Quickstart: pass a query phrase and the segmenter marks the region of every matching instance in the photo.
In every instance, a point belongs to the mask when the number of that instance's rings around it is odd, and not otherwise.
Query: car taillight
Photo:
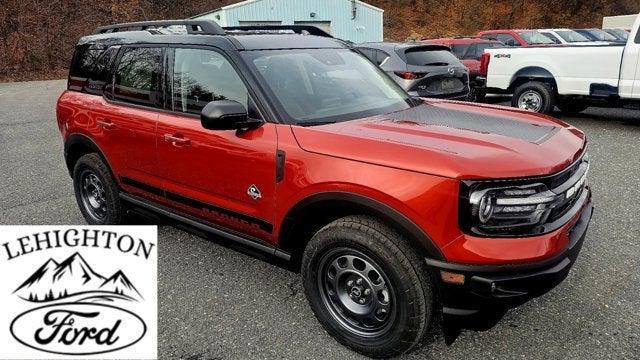
[[[425,76],[427,74],[425,73],[420,73],[410,72],[406,71],[408,72],[395,72],[396,75],[406,80],[412,80],[421,78]]]
[[[490,61],[491,56],[490,54],[485,52],[481,55],[480,62],[480,67],[479,72],[481,76],[486,77],[488,73],[488,69]]]

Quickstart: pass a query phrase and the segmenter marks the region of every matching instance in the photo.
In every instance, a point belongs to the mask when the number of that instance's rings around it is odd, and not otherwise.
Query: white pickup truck
[[[481,74],[486,76],[486,93],[491,94],[512,94],[512,106],[535,112],[551,113],[557,105],[563,112],[574,113],[579,112],[590,106],[640,108],[640,46],[640,15],[634,25],[626,45],[563,46],[549,47],[507,48],[487,49],[481,59]]]

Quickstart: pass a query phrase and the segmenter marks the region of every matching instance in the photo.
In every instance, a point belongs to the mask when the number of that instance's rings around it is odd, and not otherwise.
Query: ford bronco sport
[[[222,28],[210,21],[176,20],[107,26],[79,41],[72,62],[67,89],[57,103],[57,121],[64,140],[64,153],[81,212],[89,224],[120,224],[131,208],[153,212],[299,265],[310,307],[327,331],[342,343],[368,356],[386,357],[404,353],[419,343],[431,325],[442,321],[446,339],[452,341],[460,327],[491,326],[506,309],[542,294],[564,279],[579,253],[592,213],[591,194],[585,180],[589,164],[584,133],[574,127],[545,116],[502,107],[410,97],[380,69],[345,43],[310,27]]]

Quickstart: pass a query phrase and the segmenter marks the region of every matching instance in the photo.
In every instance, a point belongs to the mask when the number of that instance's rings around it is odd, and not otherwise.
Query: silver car
[[[440,45],[380,42],[378,43],[362,43],[355,46],[359,51],[380,67],[412,96],[430,97],[466,100],[469,95],[469,77],[468,70],[450,50],[447,46]]]

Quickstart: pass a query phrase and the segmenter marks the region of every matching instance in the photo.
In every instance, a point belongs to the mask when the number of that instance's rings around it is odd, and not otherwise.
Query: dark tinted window
[[[376,57],[376,62],[378,65],[382,65],[385,61],[385,60],[389,58],[389,54],[381,50],[374,50]]]
[[[376,63],[376,57],[375,53],[373,49],[365,48],[360,48],[357,50],[370,60],[375,63]]]
[[[468,50],[470,46],[469,44],[456,44],[451,46],[451,49],[455,56],[461,59],[464,57]]]
[[[109,48],[103,52],[100,57],[96,60],[95,65],[90,73],[86,84],[83,90],[89,93],[101,95],[104,89],[106,83],[110,82],[111,66],[114,59],[120,47],[115,46]]]
[[[203,107],[208,103],[215,100],[235,100],[247,108],[248,92],[243,82],[233,67],[225,57],[215,51],[199,49],[187,49],[177,48],[175,52],[175,58],[173,72],[173,88],[174,110],[182,112],[199,114]]]
[[[457,58],[450,51],[441,49],[433,50],[417,47],[419,48],[412,48],[405,50],[406,60],[407,64],[417,66],[433,66],[455,64],[459,62]]]
[[[509,34],[497,34],[496,39],[501,42],[508,45],[513,46],[521,46],[520,42],[515,39],[515,37]]]
[[[486,49],[504,47],[504,46],[498,43],[478,43],[470,47],[464,58],[467,59],[474,59],[479,60]]]
[[[95,44],[84,44],[76,47],[70,68],[68,88],[71,90],[75,90],[80,91],[86,84],[86,82],[95,66],[97,59],[101,56],[105,49],[96,46]]]
[[[161,82],[162,68],[163,50],[159,48],[143,47],[145,48],[125,48],[118,64],[115,75],[114,98],[124,101],[142,105],[157,106],[161,105],[162,92],[160,86]]]

